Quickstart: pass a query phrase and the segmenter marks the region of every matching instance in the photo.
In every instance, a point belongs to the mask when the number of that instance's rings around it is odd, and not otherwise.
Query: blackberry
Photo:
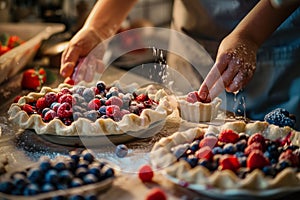
[[[286,109],[280,108],[278,108],[265,115],[264,120],[271,124],[277,125],[277,126],[281,127],[288,126],[292,128],[296,127],[295,126],[295,123],[296,121],[294,117],[291,118],[289,113]]]

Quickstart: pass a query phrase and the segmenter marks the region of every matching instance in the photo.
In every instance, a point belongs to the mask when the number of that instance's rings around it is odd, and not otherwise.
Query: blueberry
[[[198,165],[208,168],[209,168],[209,161],[206,159],[201,159],[198,161]]]
[[[276,166],[276,169],[279,171],[281,171],[288,167],[292,166],[291,165],[290,161],[286,160],[282,160],[278,162]]]
[[[64,161],[59,161],[55,163],[53,167],[53,168],[59,172],[59,171],[66,170],[67,166],[66,168],[66,165]]]
[[[95,110],[91,110],[87,111],[83,113],[84,117],[92,121],[92,122],[96,121],[99,116],[100,118],[99,113],[99,112]]]
[[[91,174],[86,174],[83,178],[84,184],[90,184],[95,183],[99,180],[98,179],[95,175]]]
[[[128,152],[128,149],[126,145],[122,144],[119,145],[118,144],[115,150],[115,154],[120,158],[124,158],[123,157],[127,156]]]
[[[245,156],[240,156],[242,157],[238,157],[238,160],[240,164],[242,167],[246,167],[247,163],[247,157]]]
[[[88,169],[85,167],[78,167],[75,172],[75,174],[76,176],[81,178],[85,176],[88,172]]]
[[[221,147],[217,146],[216,148],[215,146],[212,150],[212,152],[214,155],[219,154],[223,154],[223,149]]]
[[[105,115],[106,113],[106,106],[101,106],[98,111],[101,115]]]
[[[41,191],[44,192],[50,192],[56,190],[55,186],[52,184],[50,183],[46,183],[42,185]]]
[[[266,166],[262,168],[263,173],[266,175],[268,175],[274,177],[276,176],[276,169],[274,167],[270,166]]]
[[[51,169],[52,167],[50,160],[45,160],[41,161],[41,163],[39,165],[40,170],[41,168],[41,171],[45,172]]]
[[[106,85],[104,81],[98,81],[96,85],[96,86],[100,93],[105,91],[106,89]]]
[[[12,180],[14,185],[18,188],[23,188],[28,182],[28,181],[26,177],[27,176],[22,173],[16,172],[18,173],[16,173],[13,175],[13,179]]]
[[[40,182],[43,176],[43,171],[42,173],[41,169],[37,168],[33,168],[29,170],[28,175],[28,179],[33,183]]]
[[[190,165],[193,169],[196,165],[197,167],[198,162],[198,158],[194,156],[189,156],[187,159],[187,161]]]
[[[74,92],[72,93],[76,94],[74,93],[81,95],[82,97],[83,91],[84,91],[86,87],[84,86],[77,86],[73,88]]]
[[[94,155],[89,151],[88,150],[84,150],[81,154],[83,158],[83,160],[87,161],[89,164],[93,162],[95,159]]]
[[[247,143],[245,139],[241,139],[243,140],[240,140],[236,143],[235,144],[236,150],[239,151],[244,151],[247,145]]]
[[[45,182],[50,183],[56,184],[57,183],[59,179],[57,171],[53,169],[49,170],[47,173],[46,171],[45,178]]]
[[[85,196],[85,200],[96,200],[99,198],[94,194],[89,194]]]
[[[89,168],[88,167],[90,163],[90,162],[86,160],[80,159],[77,165],[77,168],[81,168],[81,167],[85,168]]]
[[[239,133],[239,140],[246,140],[247,141],[250,136],[247,134],[243,132],[241,133]]]
[[[78,187],[83,185],[84,184],[81,178],[76,178],[72,179],[72,180],[70,184],[71,187]]]
[[[101,172],[99,167],[93,166],[89,168],[88,173],[95,175],[98,179],[101,175]]]
[[[77,194],[73,194],[75,195],[71,195],[69,198],[69,200],[85,200],[84,196]]]
[[[235,156],[239,158],[240,157],[244,157],[245,156],[244,152],[238,151],[235,153],[234,154]]]
[[[23,192],[24,195],[26,196],[35,195],[39,193],[40,193],[40,189],[38,185],[36,184],[30,184],[26,186]]]
[[[81,112],[74,112],[73,115],[73,120],[76,121],[78,119],[83,117],[83,113]]]
[[[58,196],[54,196],[50,199],[53,200],[67,200],[68,198],[64,196],[60,195],[56,195]]]
[[[90,102],[94,97],[95,96],[94,91],[90,88],[85,88],[82,95],[86,102]]]
[[[236,146],[235,148],[234,144],[230,143],[228,143],[224,145],[223,148],[223,153],[226,154],[234,154],[236,151]]]
[[[0,192],[6,193],[10,193],[13,189],[14,188],[14,184],[10,181],[2,181],[4,182],[0,182]]]
[[[68,170],[62,170],[64,171],[60,171],[58,174],[59,179],[60,181],[58,182],[69,183],[70,183],[73,177],[73,174]]]
[[[199,148],[199,146],[200,140],[196,140],[192,142],[189,148],[191,149],[189,150],[193,150],[191,151],[196,152]]]
[[[42,111],[42,116],[45,116],[46,113],[52,109],[49,108],[44,108]]]
[[[114,176],[114,170],[111,168],[106,168],[104,171],[104,176],[105,178],[109,178]]]
[[[80,157],[80,153],[79,152],[74,150],[75,151],[71,151],[70,150],[69,155],[74,162],[77,163],[79,162]]]

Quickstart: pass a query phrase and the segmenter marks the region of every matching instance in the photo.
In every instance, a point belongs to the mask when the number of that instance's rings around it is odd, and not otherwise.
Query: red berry
[[[23,110],[28,114],[33,114],[34,112],[34,110],[32,106],[28,104],[24,104],[21,108]]]
[[[49,110],[49,111],[45,113],[44,117],[44,121],[48,122],[55,118],[57,115],[57,113],[53,110]]]
[[[262,147],[261,143],[255,142],[250,145],[246,147],[244,151],[245,155],[249,155],[252,151],[257,150],[261,151],[262,153],[263,149],[263,145]]]
[[[33,69],[28,69],[23,72],[22,80],[21,84],[23,88],[35,90],[41,89],[40,88],[46,80],[46,74],[45,70],[41,68],[42,69],[37,70]]]
[[[195,156],[199,159],[204,158],[208,160],[210,160],[213,156],[213,154],[210,147],[209,146],[205,146],[201,148],[195,152]]]
[[[154,175],[154,173],[151,167],[152,166],[146,165],[144,165],[140,167],[138,174],[139,177],[142,182],[151,182]]]
[[[148,96],[145,94],[141,94],[136,97],[136,101],[140,102],[144,102],[144,101],[148,100]]]
[[[252,151],[249,155],[247,159],[247,166],[250,170],[257,169],[257,168],[260,169],[268,165],[269,165],[269,160],[265,157],[264,156],[262,152],[263,151],[255,150],[253,151]]]
[[[190,103],[193,103],[201,101],[201,100],[197,91],[192,92],[188,93],[187,98],[186,100]]]
[[[57,112],[58,117],[62,119],[63,118],[67,118],[71,117],[73,113],[72,112],[72,108],[70,104],[66,102],[63,103],[58,107]]]
[[[248,145],[250,145],[255,142],[257,142],[261,144],[263,148],[263,150],[265,149],[266,145],[264,136],[260,133],[256,133],[252,135],[251,135],[248,140]]]
[[[108,102],[109,100],[111,105],[116,105],[121,108],[123,106],[123,102],[121,98],[115,96],[111,96],[113,97],[109,98]]]
[[[91,110],[97,110],[101,107],[101,103],[100,99],[95,99],[91,100],[88,104],[88,108]]]
[[[219,163],[219,167],[221,170],[225,170],[228,169],[234,171],[235,171],[240,168],[240,164],[238,158],[236,156],[230,155],[225,155],[227,156],[222,156],[220,159]]]
[[[16,96],[13,102],[16,103],[18,102],[21,97],[22,96]]]
[[[238,133],[237,133],[234,131],[230,129],[226,129],[228,130],[224,130],[220,132],[219,137],[218,137],[220,142],[227,143],[236,143],[238,141],[239,137]]]
[[[148,194],[147,193],[146,200],[167,200],[167,197],[164,191],[159,188],[153,188],[153,190],[152,188]]]
[[[279,161],[283,160],[287,160],[291,162],[292,166],[296,167],[299,166],[299,159],[298,155],[294,154],[292,150],[290,149],[287,150],[280,154],[279,159]]]
[[[107,106],[106,109],[106,115],[110,117],[114,117],[116,115],[120,112],[120,108],[118,106],[114,105],[109,105],[111,106]]]
[[[204,138],[200,141],[199,146],[201,148],[205,146],[207,146],[211,148],[212,149],[217,144],[218,140],[219,139],[213,136],[209,136]]]
[[[58,97],[56,93],[54,92],[49,92],[45,94],[45,101],[47,105],[48,106],[50,106],[54,101],[55,103],[58,99]]]
[[[36,105],[37,110],[41,111],[49,105],[46,103],[45,97],[41,97],[37,100]]]
[[[67,94],[63,94],[63,95],[59,97],[58,102],[61,103],[67,102],[67,104],[68,102],[71,106],[73,102],[73,98],[71,94],[65,93]]]

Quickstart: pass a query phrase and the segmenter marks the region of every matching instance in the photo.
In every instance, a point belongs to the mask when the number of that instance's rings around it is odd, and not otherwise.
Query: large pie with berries
[[[234,122],[228,122],[220,126],[207,126],[207,128],[193,128],[183,131],[177,132],[170,136],[163,138],[155,144],[151,152],[151,163],[156,169],[160,169],[164,171],[168,177],[174,178],[184,185],[197,185],[207,189],[211,188],[226,189],[240,189],[260,191],[268,189],[275,189],[289,187],[300,187],[300,133],[288,126],[279,126],[263,121],[258,121],[251,123],[246,123],[243,121],[236,121]]]
[[[50,134],[66,136],[88,135],[112,135],[138,131],[146,129],[155,124],[164,121],[168,115],[172,112],[172,108],[168,102],[168,94],[162,89],[156,89],[150,86],[149,87],[129,92],[126,92],[122,89],[115,86],[108,87],[103,81],[99,81],[96,85],[90,87],[79,85],[73,86],[66,84],[60,84],[57,88],[43,87],[40,92],[32,92],[27,95],[20,98],[17,103],[12,104],[8,112],[10,120],[22,129],[33,129],[38,134]]]

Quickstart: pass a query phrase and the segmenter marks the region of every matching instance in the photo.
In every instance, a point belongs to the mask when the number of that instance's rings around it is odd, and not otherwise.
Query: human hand
[[[216,61],[214,65],[208,74],[204,81],[200,87],[199,91],[199,95],[202,102],[209,102],[220,94],[225,88],[227,92],[236,92],[243,88],[251,79],[255,71],[256,67],[256,54],[258,47],[255,43],[250,40],[234,35],[229,35],[225,38],[224,38],[219,47],[217,56]]]
[[[80,71],[79,69],[75,75],[74,73],[76,65],[82,63],[80,62],[79,62],[83,57],[87,56],[90,51],[94,48],[102,41],[98,34],[96,33],[94,29],[90,28],[83,28],[77,32],[75,36],[71,39],[67,47],[63,53],[62,55],[61,62],[61,66],[60,73],[64,78],[73,76],[72,78],[76,78],[77,74],[81,74],[81,76],[76,79],[90,80],[90,78],[89,74],[96,72],[91,70],[93,70],[93,69],[89,69],[88,70],[87,65],[83,65],[81,64]],[[96,70],[100,73],[102,69],[100,68],[102,67],[96,67],[94,70]],[[87,73],[90,72],[92,73]]]

